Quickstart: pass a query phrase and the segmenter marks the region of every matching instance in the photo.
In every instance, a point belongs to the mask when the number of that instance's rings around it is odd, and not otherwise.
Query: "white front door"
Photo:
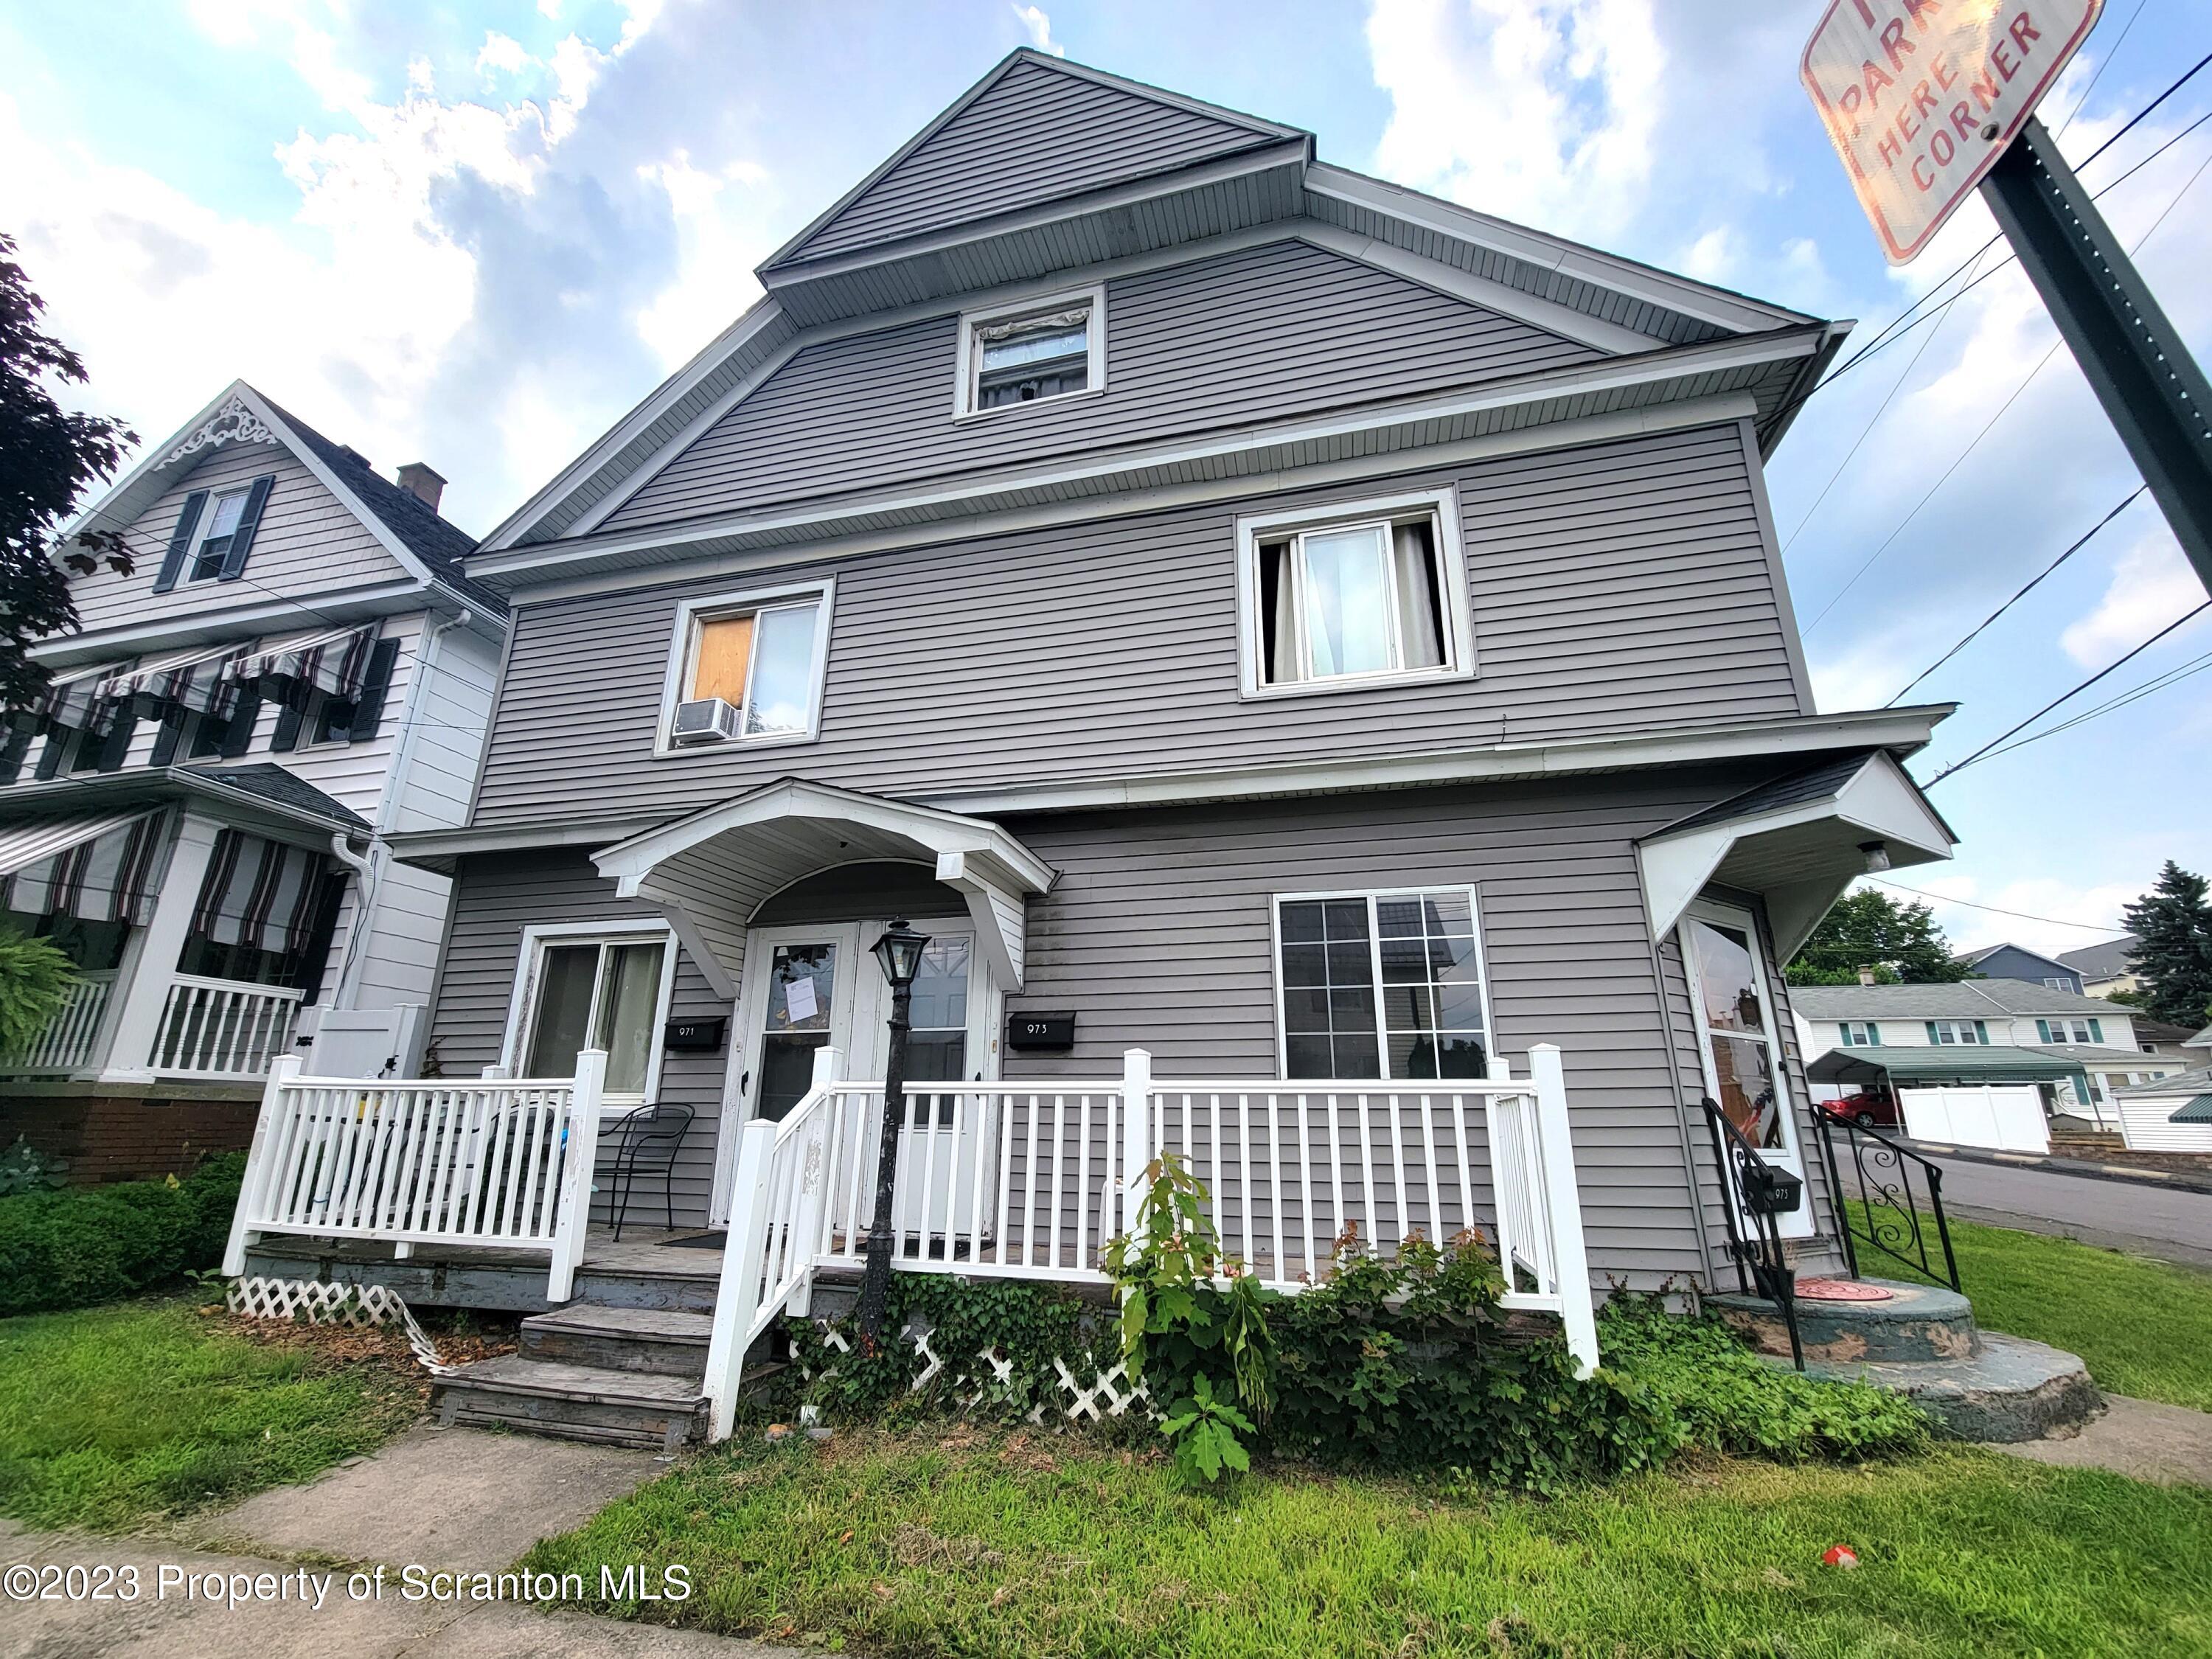
[[[1778,1021],[1754,919],[1742,908],[1698,901],[1686,910],[1680,933],[1697,1024],[1705,1091],[1769,1164],[1787,1170],[1806,1185],[1797,1210],[1777,1218],[1784,1237],[1811,1237],[1813,1199],[1793,1111]]]

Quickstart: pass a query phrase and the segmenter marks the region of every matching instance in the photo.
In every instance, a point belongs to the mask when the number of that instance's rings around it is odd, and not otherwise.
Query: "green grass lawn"
[[[336,1362],[302,1346],[270,1346],[241,1337],[185,1302],[154,1300],[0,1321],[0,1512],[37,1528],[81,1526],[109,1531],[140,1525],[265,1486],[302,1480],[336,1462],[373,1449],[419,1413],[418,1392],[382,1364]]]
[[[580,1571],[596,1586],[599,1564],[685,1565],[698,1589],[690,1602],[616,1609],[720,1631],[829,1640],[886,1659],[909,1655],[1442,1656],[1446,1655],[2200,1655],[2212,1651],[2212,1490],[2156,1488],[2101,1474],[2053,1470],[1966,1449],[1862,1468],[1719,1462],[1555,1499],[1452,1498],[1395,1480],[1267,1468],[1232,1494],[1182,1491],[1164,1462],[1075,1436],[994,1435],[939,1428],[901,1435],[842,1430],[833,1445],[742,1443],[684,1467],[526,1558],[532,1568]],[[1820,1554],[1836,1542],[1855,1547],[1863,1565],[1853,1573],[1822,1566]]]
[[[2212,1411],[2212,1273],[2152,1261],[2059,1238],[1955,1221],[1950,1224],[1961,1280],[1980,1327],[2045,1342],[2081,1356],[2099,1386],[2121,1395]]]

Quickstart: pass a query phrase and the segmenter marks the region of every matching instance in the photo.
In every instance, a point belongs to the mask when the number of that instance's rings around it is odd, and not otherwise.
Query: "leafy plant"
[[[0,1198],[27,1193],[59,1189],[64,1184],[60,1177],[67,1166],[65,1161],[29,1144],[24,1136],[19,1135],[15,1142],[0,1158]]]
[[[189,1177],[23,1194],[0,1200],[0,1316],[95,1305],[176,1279],[191,1269],[215,1265],[221,1259],[242,1179],[246,1157],[236,1152],[210,1158]]]
[[[1103,1264],[1121,1293],[1121,1348],[1131,1381],[1145,1382],[1155,1401],[1169,1402],[1159,1426],[1174,1449],[1179,1470],[1212,1481],[1224,1465],[1241,1472],[1249,1468],[1249,1454],[1235,1432],[1258,1433],[1246,1413],[1264,1421],[1273,1406],[1274,1355],[1267,1309],[1279,1298],[1234,1258],[1224,1255],[1207,1207],[1208,1193],[1173,1155],[1164,1154],[1148,1166],[1133,1235],[1118,1235],[1107,1247]],[[1243,1412],[1228,1404],[1229,1390]]]
[[[67,956],[48,940],[31,938],[12,928],[0,927],[0,1055],[15,1054],[30,1048],[67,1002],[77,973]]]

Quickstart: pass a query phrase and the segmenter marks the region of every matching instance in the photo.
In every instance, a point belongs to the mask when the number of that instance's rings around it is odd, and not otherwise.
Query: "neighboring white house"
[[[102,495],[76,528],[121,532],[135,549],[136,569],[73,577],[82,630],[33,648],[55,677],[40,707],[11,714],[0,732],[0,911],[12,926],[54,940],[82,970],[75,998],[31,1048],[0,1061],[0,1095],[49,1097],[72,1083],[104,1097],[122,1085],[245,1085],[309,1038],[330,1011],[388,1011],[428,1001],[452,889],[447,878],[392,860],[386,835],[459,824],[467,814],[507,623],[507,607],[459,568],[474,540],[438,514],[443,479],[425,465],[401,467],[398,483],[236,381]]]
[[[1837,1100],[1856,1086],[1992,1083],[2036,1086],[2047,1112],[2078,1112],[2101,1122],[2115,1121],[2112,1092],[2181,1071],[2183,1064],[2148,1052],[2130,1009],[2021,980],[1970,980],[1951,983],[1795,988],[1792,1005],[1816,1098]]]
[[[2212,1153],[2212,1065],[2172,1074],[2161,1079],[2119,1091],[2115,1097],[2124,1143],[2131,1150]]]

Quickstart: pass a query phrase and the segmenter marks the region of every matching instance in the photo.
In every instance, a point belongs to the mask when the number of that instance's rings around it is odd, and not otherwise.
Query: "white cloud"
[[[1899,872],[1901,884],[1934,896],[1927,902],[1955,948],[1964,951],[2008,941],[2047,953],[2075,949],[2123,933],[2122,907],[2137,898],[2149,882],[2078,885],[2051,877],[2035,877],[1992,884],[1963,873],[1931,874],[1917,868]],[[1914,896],[1886,889],[1893,897],[1907,901]]]
[[[2118,560],[2109,586],[2095,610],[2063,631],[2060,643],[2069,656],[2083,667],[2100,667],[2116,659],[2169,623],[2205,602],[2204,586],[2183,555],[2172,533],[2161,520],[2150,526]]]
[[[494,73],[517,74],[537,61],[517,40],[496,31],[487,31],[485,41],[476,59],[476,68],[488,75]]]
[[[636,314],[636,331],[668,369],[684,362],[760,294],[750,268],[769,251],[758,197],[769,185],[769,174],[760,164],[741,158],[714,172],[695,167],[687,151],[680,150],[662,161],[640,166],[638,175],[659,185],[667,196],[678,228],[679,254],[676,277]],[[752,191],[752,200],[738,203],[732,198]]]
[[[1064,48],[1054,41],[1051,35],[1051,21],[1048,13],[1035,4],[1012,4],[1011,9],[1027,33],[1034,47],[1055,57],[1065,57]]]

